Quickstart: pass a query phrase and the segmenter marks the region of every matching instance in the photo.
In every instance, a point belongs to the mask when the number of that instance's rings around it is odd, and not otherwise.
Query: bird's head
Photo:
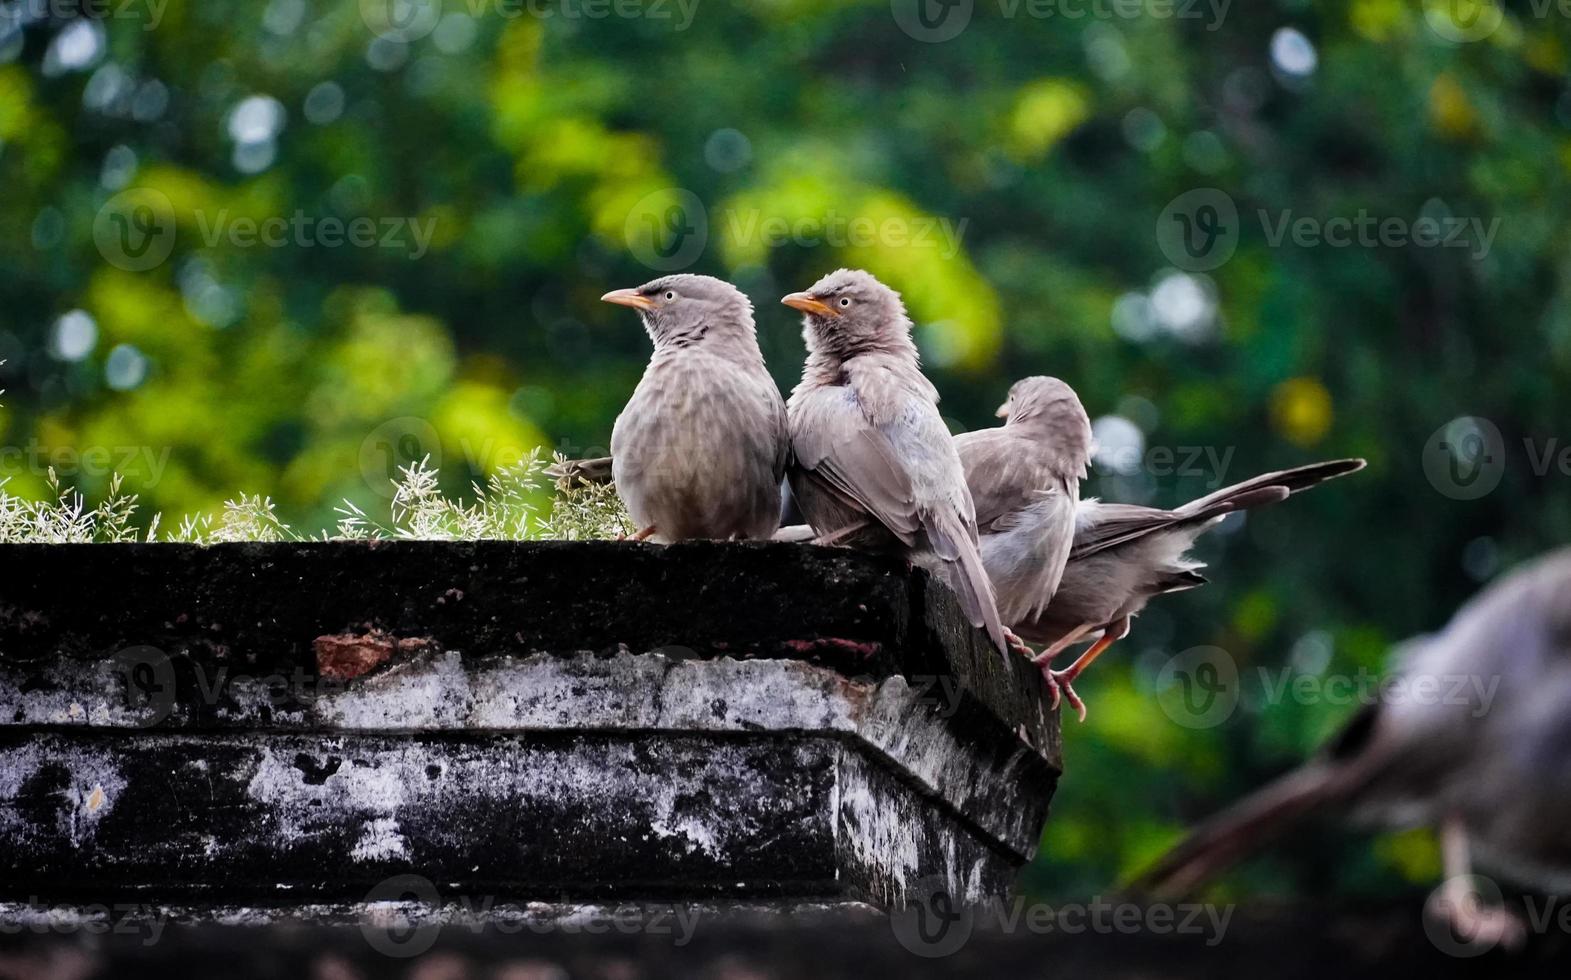
[[[753,306],[742,292],[728,282],[710,276],[679,274],[658,278],[637,287],[615,290],[602,296],[603,301],[635,308],[657,349],[668,346],[687,346],[711,336],[754,335]]]
[[[1071,470],[1083,470],[1094,449],[1091,423],[1082,403],[1070,385],[1060,379],[1044,376],[1031,376],[1017,381],[1011,388],[1005,401],[995,414],[1006,419],[1006,426],[1019,426],[1041,431],[1043,435],[1071,465]]]
[[[1005,401],[996,412],[996,416],[1012,421],[1022,421],[1048,414],[1064,414],[1084,416],[1085,412],[1078,397],[1069,384],[1057,378],[1046,376],[1031,376],[1019,380],[1012,385]]]
[[[782,303],[804,313],[804,337],[810,352],[832,354],[844,358],[869,351],[911,349],[910,322],[899,295],[864,270],[840,269],[825,276],[808,289],[783,296]]]

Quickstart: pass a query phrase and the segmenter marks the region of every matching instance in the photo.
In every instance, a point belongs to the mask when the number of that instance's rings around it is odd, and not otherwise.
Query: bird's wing
[[[1137,505],[1104,503],[1093,500],[1081,502],[1070,559],[1081,559],[1142,537],[1171,526],[1185,517],[1182,513]]]
[[[798,467],[812,479],[850,505],[870,515],[909,546],[921,525],[913,483],[885,432],[873,425],[861,408],[854,390],[847,386],[825,386],[799,395],[794,401],[791,447]],[[837,529],[820,528],[821,533]]]
[[[1064,481],[1055,473],[1042,449],[1012,435],[1000,427],[961,434],[953,440],[964,470],[967,484],[973,497],[977,525],[984,533],[999,530],[999,524],[1035,504],[1042,490],[1061,488]]]
[[[1044,490],[1036,493],[1030,505],[1016,510],[996,520],[981,540],[984,563],[994,584],[1003,621],[1010,624],[1034,620],[1047,608],[1062,579],[1074,540],[1076,495],[1059,490]]]

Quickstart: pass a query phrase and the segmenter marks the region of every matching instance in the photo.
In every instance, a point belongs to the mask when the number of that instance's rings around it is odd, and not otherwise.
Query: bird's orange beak
[[[784,296],[781,301],[783,304],[806,313],[821,316],[830,317],[839,315],[838,311],[822,302],[806,292],[795,292]]]
[[[996,417],[1008,419],[1011,413],[1010,403],[1007,401],[999,407],[995,413]]]
[[[601,300],[610,303],[631,307],[642,310],[654,309],[655,303],[632,288],[625,288],[608,292],[602,296]]]

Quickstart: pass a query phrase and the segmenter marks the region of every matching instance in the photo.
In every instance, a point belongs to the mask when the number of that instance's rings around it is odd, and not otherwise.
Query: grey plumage
[[[655,346],[651,361],[626,407],[616,420],[611,440],[613,481],[639,532],[637,537],[668,541],[690,538],[768,538],[779,524],[779,485],[788,451],[785,405],[759,351],[750,301],[732,285],[707,276],[673,275],[630,289],[610,292],[602,299],[635,308]]]
[[[1072,387],[1058,379],[1038,376],[1016,381],[998,414],[1007,420],[1003,426],[956,435],[954,440],[975,505],[983,562],[996,593],[1000,614],[1006,626],[1033,619],[1042,613],[1059,586],[1073,543],[1080,482],[1085,478],[1093,444],[1090,420]]]
[[[1088,627],[1080,639],[1135,615],[1155,596],[1201,586],[1206,580],[1197,572],[1205,566],[1187,554],[1196,538],[1231,513],[1282,500],[1291,494],[1363,468],[1364,460],[1350,459],[1322,462],[1266,474],[1222,489],[1173,510],[1103,502],[1089,497],[1077,506],[1074,542],[1060,587],[1045,610],[1034,619],[1008,624],[1023,637],[1040,643],[1056,643],[1080,627]]]
[[[1446,844],[1448,888],[1465,888],[1472,853],[1481,865],[1524,886],[1556,894],[1571,892],[1571,710],[1571,549],[1562,549],[1504,577],[1461,608],[1441,633],[1409,642],[1397,657],[1397,674],[1406,682],[1360,712],[1320,756],[1207,822],[1135,883],[1142,893],[1187,893],[1247,855],[1311,811],[1331,807],[1362,823],[1394,828],[1428,826],[1440,828]],[[1465,893],[1445,896],[1461,930],[1497,940],[1520,938],[1520,928],[1496,910],[1479,910]]]
[[[937,409],[938,393],[922,373],[903,304],[895,292],[861,270],[837,270],[804,292],[787,295],[782,301],[803,312],[808,355],[801,380],[788,401],[792,454],[788,477],[801,513],[823,539],[874,547],[895,547],[928,569],[954,590],[972,623],[984,627],[1001,651],[1006,645],[994,593],[981,560],[974,506],[956,449]]]
[[[1006,624],[1019,638],[1047,645],[1035,661],[1042,666],[1056,703],[1061,690],[1084,720],[1085,705],[1072,689],[1073,681],[1110,645],[1128,634],[1132,619],[1157,595],[1194,588],[1207,582],[1198,572],[1204,565],[1187,554],[1197,537],[1230,513],[1279,501],[1298,491],[1365,467],[1362,459],[1323,462],[1266,474],[1222,489],[1173,510],[1081,499],[1075,509],[1073,543],[1059,583],[1044,606],[1024,618],[1006,618]],[[1021,541],[1043,533],[1029,521],[1042,518],[1028,512],[1020,523],[1006,531],[988,550],[1003,553],[1025,549]],[[1067,647],[1095,636],[1097,641],[1068,668],[1053,671],[1047,666]],[[987,479],[981,470],[967,476],[973,483]]]

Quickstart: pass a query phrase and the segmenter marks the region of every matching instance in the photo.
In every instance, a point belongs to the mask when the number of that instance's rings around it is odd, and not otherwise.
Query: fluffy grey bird
[[[1396,657],[1398,682],[1384,688],[1380,698],[1360,711],[1318,757],[1208,821],[1134,884],[1142,894],[1189,893],[1313,811],[1332,808],[1357,822],[1393,828],[1434,827],[1440,831],[1447,880],[1435,894],[1434,910],[1449,917],[1464,939],[1511,944],[1523,937],[1522,923],[1505,909],[1483,905],[1470,874],[1474,862],[1522,886],[1552,894],[1571,894],[1571,630],[1571,549],[1561,549],[1504,577],[1464,605],[1440,633],[1408,642]]]
[[[1000,615],[1006,626],[1040,617],[1058,588],[1073,544],[1080,483],[1086,476],[1093,445],[1091,423],[1073,388],[1057,378],[1035,376],[1016,381],[996,415],[1006,420],[1003,426],[956,435],[954,441],[975,506],[982,560],[995,591]]]
[[[602,300],[636,309],[654,345],[654,354],[633,395],[614,425],[611,443],[614,486],[638,529],[635,540],[674,541],[689,538],[768,538],[779,524],[779,485],[789,449],[784,403],[759,351],[750,300],[732,285],[712,277],[683,274],[663,277],[635,288],[606,293]]]
[[[788,401],[793,462],[787,473],[798,506],[823,543],[851,543],[871,547],[896,547],[951,586],[972,623],[984,627],[1001,651],[1008,652],[993,590],[981,560],[974,507],[957,451],[937,409],[938,393],[922,373],[910,323],[898,294],[864,271],[841,269],[827,275],[807,290],[786,295],[781,302],[804,313],[804,336],[808,351],[802,379]]]
[[[1081,501],[1076,509],[1073,545],[1061,579],[1046,606],[1030,617],[1005,622],[1018,637],[1049,646],[1033,659],[1044,671],[1056,704],[1061,691],[1084,721],[1085,704],[1072,689],[1074,680],[1113,643],[1130,633],[1131,620],[1155,596],[1199,587],[1207,581],[1198,571],[1205,566],[1187,553],[1197,537],[1228,514],[1279,501],[1296,492],[1365,467],[1364,459],[1347,459],[1316,463],[1259,476],[1219,490],[1173,510],[1101,502],[1093,498]],[[1048,666],[1064,649],[1099,634],[1099,638],[1068,668],[1056,672]],[[1028,524],[1009,532],[1029,536],[1036,531]]]

